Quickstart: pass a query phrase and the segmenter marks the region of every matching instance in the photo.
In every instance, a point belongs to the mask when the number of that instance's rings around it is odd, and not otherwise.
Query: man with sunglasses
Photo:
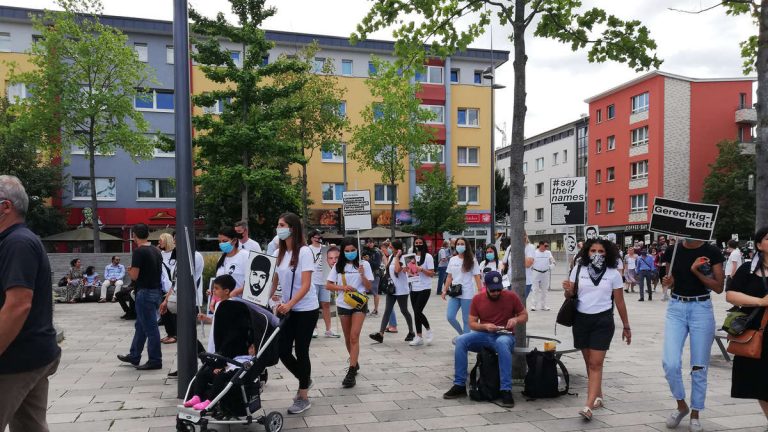
[[[116,301],[114,294],[119,293],[123,285],[123,280],[126,271],[124,265],[120,263],[120,258],[117,256],[113,256],[110,264],[105,267],[104,275],[105,279],[101,286],[100,303],[106,302],[107,295],[107,291],[110,286],[114,286],[112,301]]]

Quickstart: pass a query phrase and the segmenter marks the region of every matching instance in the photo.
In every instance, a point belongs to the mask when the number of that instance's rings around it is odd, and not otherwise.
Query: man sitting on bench
[[[514,400],[512,394],[512,356],[515,345],[514,329],[517,324],[528,322],[528,314],[518,295],[513,291],[504,289],[501,274],[494,270],[485,274],[484,279],[486,290],[475,295],[472,300],[469,315],[469,324],[472,331],[457,338],[454,351],[455,363],[454,385],[443,396],[446,400],[467,396],[466,385],[468,361],[468,351],[479,352],[484,346],[493,350],[498,354],[499,371],[502,406],[514,407]]]
[[[113,256],[110,264],[105,267],[104,276],[104,281],[101,286],[100,298],[99,302],[102,303],[107,301],[107,294],[109,286],[114,286],[112,301],[116,301],[114,294],[118,293],[123,285],[123,279],[125,275],[125,268],[123,264],[120,264],[120,258],[116,256]]]

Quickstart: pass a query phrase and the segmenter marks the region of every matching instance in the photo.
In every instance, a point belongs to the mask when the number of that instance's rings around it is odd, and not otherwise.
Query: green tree
[[[46,205],[46,201],[54,197],[59,191],[62,183],[60,166],[53,164],[50,159],[37,154],[37,148],[33,137],[14,127],[16,119],[9,111],[9,101],[5,98],[0,98],[0,173],[16,176],[21,180],[30,199],[26,222],[34,232],[42,237],[61,232],[65,230],[65,215],[51,205]]]
[[[733,233],[739,234],[740,238],[751,238],[754,232],[754,225],[755,191],[750,189],[749,178],[755,174],[755,159],[754,155],[744,153],[738,141],[725,141],[718,143],[719,154],[714,164],[710,164],[710,172],[705,180],[703,198],[704,202],[719,205],[718,218],[714,236],[720,241],[730,239]]]
[[[12,68],[10,82],[24,84],[32,90],[28,98],[18,102],[19,124],[26,130],[37,135],[42,147],[57,154],[64,154],[72,148],[80,148],[89,160],[90,197],[93,220],[98,221],[98,207],[95,166],[97,154],[111,154],[122,149],[135,160],[153,157],[154,142],[146,133],[150,127],[140,112],[134,110],[134,97],[146,97],[137,90],[150,81],[150,72],[128,44],[128,38],[116,28],[104,25],[97,19],[102,10],[100,0],[57,0],[63,11],[47,11],[41,16],[32,16],[33,29],[42,36],[32,43],[30,61],[35,68],[31,72],[18,73]],[[99,231],[98,223],[94,223],[94,252],[100,252]]]
[[[458,196],[452,178],[448,179],[442,169],[436,167],[431,170],[425,170],[418,184],[421,190],[413,199],[412,208],[414,218],[418,220],[418,224],[414,225],[414,232],[423,235],[434,235],[434,244],[436,244],[437,233],[449,232],[458,233],[466,228],[465,216],[467,207],[458,205]]]
[[[302,156],[299,161],[301,168],[302,212],[304,225],[308,226],[308,209],[309,203],[307,165],[316,151],[327,151],[338,153],[342,148],[341,144],[342,134],[349,125],[347,118],[339,111],[346,90],[338,86],[338,79],[334,74],[333,60],[328,58],[321,66],[319,71],[315,69],[315,56],[319,50],[316,42],[300,51],[299,58],[306,66],[300,73],[290,72],[277,76],[275,82],[279,85],[288,85],[294,82],[303,82],[302,88],[291,97],[287,103],[302,107],[290,121],[286,121],[280,137],[296,145]]]
[[[381,174],[382,181],[390,190],[391,238],[394,238],[395,224],[395,202],[398,198],[393,196],[398,181],[402,182],[409,166],[404,163],[409,157],[411,161],[418,161],[434,151],[428,145],[434,138],[434,128],[427,127],[423,124],[433,118],[434,114],[420,107],[421,100],[417,98],[418,84],[411,83],[412,70],[400,70],[390,63],[374,57],[373,62],[375,73],[365,81],[374,100],[362,110],[363,125],[354,127],[350,156],[360,164],[359,171],[364,172],[370,169]]]
[[[495,208],[496,220],[503,219],[509,215],[509,186],[505,181],[503,175],[499,170],[495,170],[495,177],[494,181],[496,194],[495,195]]]
[[[276,14],[275,8],[265,6],[263,0],[230,0],[233,14],[237,17],[237,25],[229,24],[221,12],[213,20],[202,16],[194,10],[190,11],[196,52],[192,56],[208,79],[221,85],[221,89],[202,93],[193,97],[193,102],[200,107],[222,107],[221,111],[210,112],[193,118],[193,125],[200,132],[193,141],[198,148],[196,165],[201,172],[196,178],[200,194],[197,200],[210,228],[218,228],[214,223],[227,223],[239,219],[262,225],[267,218],[275,218],[281,211],[299,209],[299,196],[288,172],[289,165],[303,161],[303,155],[292,140],[284,139],[280,133],[286,123],[293,120],[301,107],[299,102],[292,99],[305,83],[304,78],[282,85],[276,84],[275,78],[287,73],[302,74],[307,70],[307,65],[301,61],[282,58],[268,64],[264,62],[273,44],[267,40],[261,26],[264,20]],[[222,41],[233,43],[241,48],[237,54],[222,46]],[[231,198],[233,191],[238,191],[239,204]],[[266,211],[278,207],[276,212]],[[234,211],[239,208],[239,217]]]
[[[525,289],[524,244],[520,240],[525,233],[523,215],[523,164],[526,106],[526,65],[528,58],[525,42],[529,26],[534,25],[533,36],[556,40],[569,45],[574,51],[587,48],[587,57],[590,62],[602,62],[609,60],[624,62],[637,71],[659,66],[662,62],[654,55],[649,55],[647,51],[656,49],[656,43],[651,39],[648,29],[636,20],[624,21],[597,7],[581,11],[581,0],[518,0],[501,2],[494,0],[391,0],[374,3],[351,37],[352,42],[366,38],[369,33],[395,25],[392,35],[396,38],[395,49],[399,65],[424,65],[427,57],[445,57],[464,50],[483,33],[495,17],[501,28],[509,29],[514,48],[513,58],[514,80],[509,201],[511,245],[511,284],[522,299]],[[518,339],[525,340],[525,325],[520,325],[517,331]],[[524,362],[519,361],[515,369],[519,375],[525,370]],[[463,28],[458,28],[456,23],[469,23]]]

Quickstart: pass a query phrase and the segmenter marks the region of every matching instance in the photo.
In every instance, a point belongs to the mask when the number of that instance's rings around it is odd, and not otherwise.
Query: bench
[[[555,352],[555,358],[560,359],[564,354],[568,354],[580,351],[579,350],[569,345],[565,345],[559,340],[555,338],[546,336],[526,335],[526,347],[515,346],[513,356],[524,356],[533,351],[533,349],[538,349],[541,351],[538,346],[532,346],[531,342],[542,341],[553,341],[557,343],[557,348]]]
[[[723,330],[720,329],[716,331],[714,339],[718,346],[723,356],[727,362],[731,362],[731,358],[729,353],[727,351],[726,347],[722,341],[727,341],[727,333]]]

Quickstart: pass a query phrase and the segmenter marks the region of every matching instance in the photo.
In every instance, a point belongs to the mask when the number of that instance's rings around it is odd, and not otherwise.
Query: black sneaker
[[[454,399],[458,398],[467,397],[466,388],[467,387],[463,386],[453,385],[443,396],[444,399]]]
[[[369,335],[370,338],[379,343],[383,343],[383,337],[380,333],[376,332],[378,333],[373,333]]]
[[[515,404],[513,397],[512,392],[508,390],[503,390],[499,393],[501,393],[501,401],[499,405],[503,406],[504,407],[512,408],[516,405]]]
[[[346,375],[342,382],[343,388],[353,388],[356,384],[356,377],[359,366],[354,367],[350,366]]]
[[[128,355],[117,355],[118,360],[122,362],[128,363],[134,366],[138,366],[139,364],[139,360],[134,359]]]
[[[167,376],[170,378],[178,378],[178,370],[176,371],[169,372]]]
[[[413,333],[408,333],[405,339],[403,339],[407,342],[410,342],[414,340],[415,334]]]

